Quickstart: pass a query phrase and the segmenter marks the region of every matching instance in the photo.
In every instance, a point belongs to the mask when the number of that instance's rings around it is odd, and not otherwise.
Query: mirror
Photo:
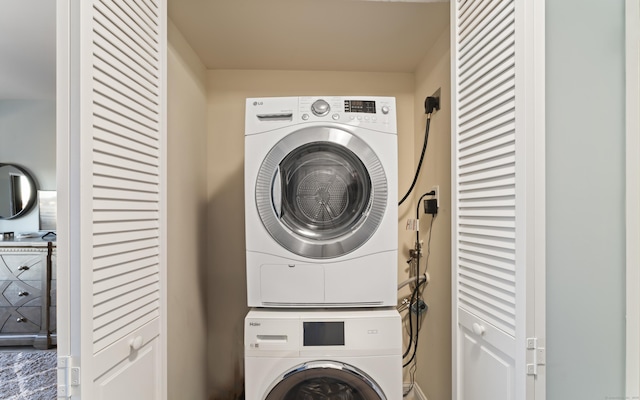
[[[24,169],[14,164],[0,164],[0,219],[13,219],[25,214],[32,208],[35,203],[36,197],[36,185],[34,180],[30,174]]]

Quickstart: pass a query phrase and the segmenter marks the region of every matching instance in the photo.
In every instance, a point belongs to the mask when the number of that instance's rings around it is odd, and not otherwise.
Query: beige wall
[[[205,262],[206,230],[205,220],[206,210],[206,109],[205,68],[173,24],[169,22],[168,74],[168,280],[168,399],[207,399],[206,374],[207,367],[206,342],[206,266]]]
[[[237,70],[209,70],[208,75],[208,121],[209,125],[208,148],[208,234],[211,239],[208,245],[208,277],[207,281],[209,326],[208,325],[209,393],[211,399],[231,399],[241,390],[243,379],[243,319],[247,311],[245,270],[243,165],[244,161],[244,106],[246,97],[317,95],[368,95],[395,96],[397,100],[398,118],[398,142],[400,157],[399,169],[402,191],[409,185],[413,166],[414,126],[414,74],[341,72],[261,71]],[[399,259],[400,265],[405,265],[406,255],[402,248],[409,247],[403,241],[412,236],[404,231],[404,222],[400,222],[401,252]]]
[[[434,223],[427,269],[431,279],[424,292],[425,301],[429,307],[421,329],[418,351],[418,371],[416,375],[417,382],[429,400],[443,400],[451,398],[451,198],[451,161],[450,157],[451,141],[451,119],[450,102],[451,96],[449,31],[447,30],[437,40],[415,72],[415,135],[414,148],[416,161],[419,157],[423,142],[426,119],[424,112],[424,99],[441,88],[441,109],[432,114],[428,146],[422,172],[416,186],[415,200],[434,186],[439,185],[440,197],[440,208]],[[420,224],[421,239],[425,244],[423,251],[426,257],[429,228],[431,217],[421,213]],[[421,260],[421,272],[425,267],[425,259]]]
[[[406,260],[414,241],[414,232],[404,230],[406,219],[413,218],[416,198],[434,185],[440,185],[441,209],[434,223],[429,269],[432,280],[425,292],[425,299],[430,308],[422,328],[418,357],[417,382],[430,399],[447,399],[451,396],[450,227],[450,118],[449,36],[447,31],[439,39],[414,74],[397,73],[219,70],[206,71],[188,45],[174,27],[170,27],[169,72],[169,183],[170,187],[169,310],[169,397],[225,399],[235,398],[243,388],[243,319],[247,311],[245,274],[243,165],[244,161],[244,99],[248,97],[315,95],[380,95],[396,97],[398,106],[399,196],[409,187],[422,144],[425,122],[423,99],[441,87],[442,109],[433,115],[429,146],[423,170],[414,194],[400,209],[398,274],[401,281],[409,275]],[[429,218],[422,216],[421,222],[422,239],[427,240]],[[208,362],[207,375],[203,365]]]

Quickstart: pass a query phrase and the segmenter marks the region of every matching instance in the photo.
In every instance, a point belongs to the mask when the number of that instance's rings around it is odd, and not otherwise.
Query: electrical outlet
[[[430,214],[435,216],[438,212],[440,205],[440,201],[439,203],[440,197],[439,186],[437,185],[430,189],[429,193],[434,193],[430,197],[424,200],[424,210],[425,214]]]
[[[435,198],[437,202],[438,203],[436,203],[439,210],[440,206],[440,194],[439,185],[438,185],[431,187],[430,191],[434,191],[435,193],[434,197],[432,198]]]
[[[428,305],[421,299],[418,299],[415,303],[411,304],[410,309],[413,314],[422,315],[420,314],[426,313],[428,309]]]
[[[433,95],[426,98],[425,101],[425,114],[430,114],[439,110],[440,108],[440,102],[441,90],[439,87],[438,89]]]

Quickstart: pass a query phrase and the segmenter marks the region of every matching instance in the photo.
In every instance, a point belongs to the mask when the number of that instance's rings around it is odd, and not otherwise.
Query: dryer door
[[[284,374],[270,389],[264,400],[317,400],[332,398],[346,400],[387,400],[382,390],[367,374],[352,366],[344,363],[325,361],[315,361],[317,362],[306,363]]]
[[[384,170],[377,156],[365,142],[350,132],[334,128],[316,127],[303,129],[290,134],[275,145],[267,155],[260,168],[256,184],[256,203],[259,215],[266,229],[275,240],[286,249],[301,256],[320,259],[339,257],[356,249],[366,242],[375,232],[383,218],[387,202],[387,182]]]

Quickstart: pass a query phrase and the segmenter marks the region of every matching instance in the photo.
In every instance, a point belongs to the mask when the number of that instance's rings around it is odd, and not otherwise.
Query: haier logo
[[[254,101],[253,104],[255,106],[263,105],[263,102]]]
[[[249,322],[249,326],[261,326],[261,323],[255,322]]]

